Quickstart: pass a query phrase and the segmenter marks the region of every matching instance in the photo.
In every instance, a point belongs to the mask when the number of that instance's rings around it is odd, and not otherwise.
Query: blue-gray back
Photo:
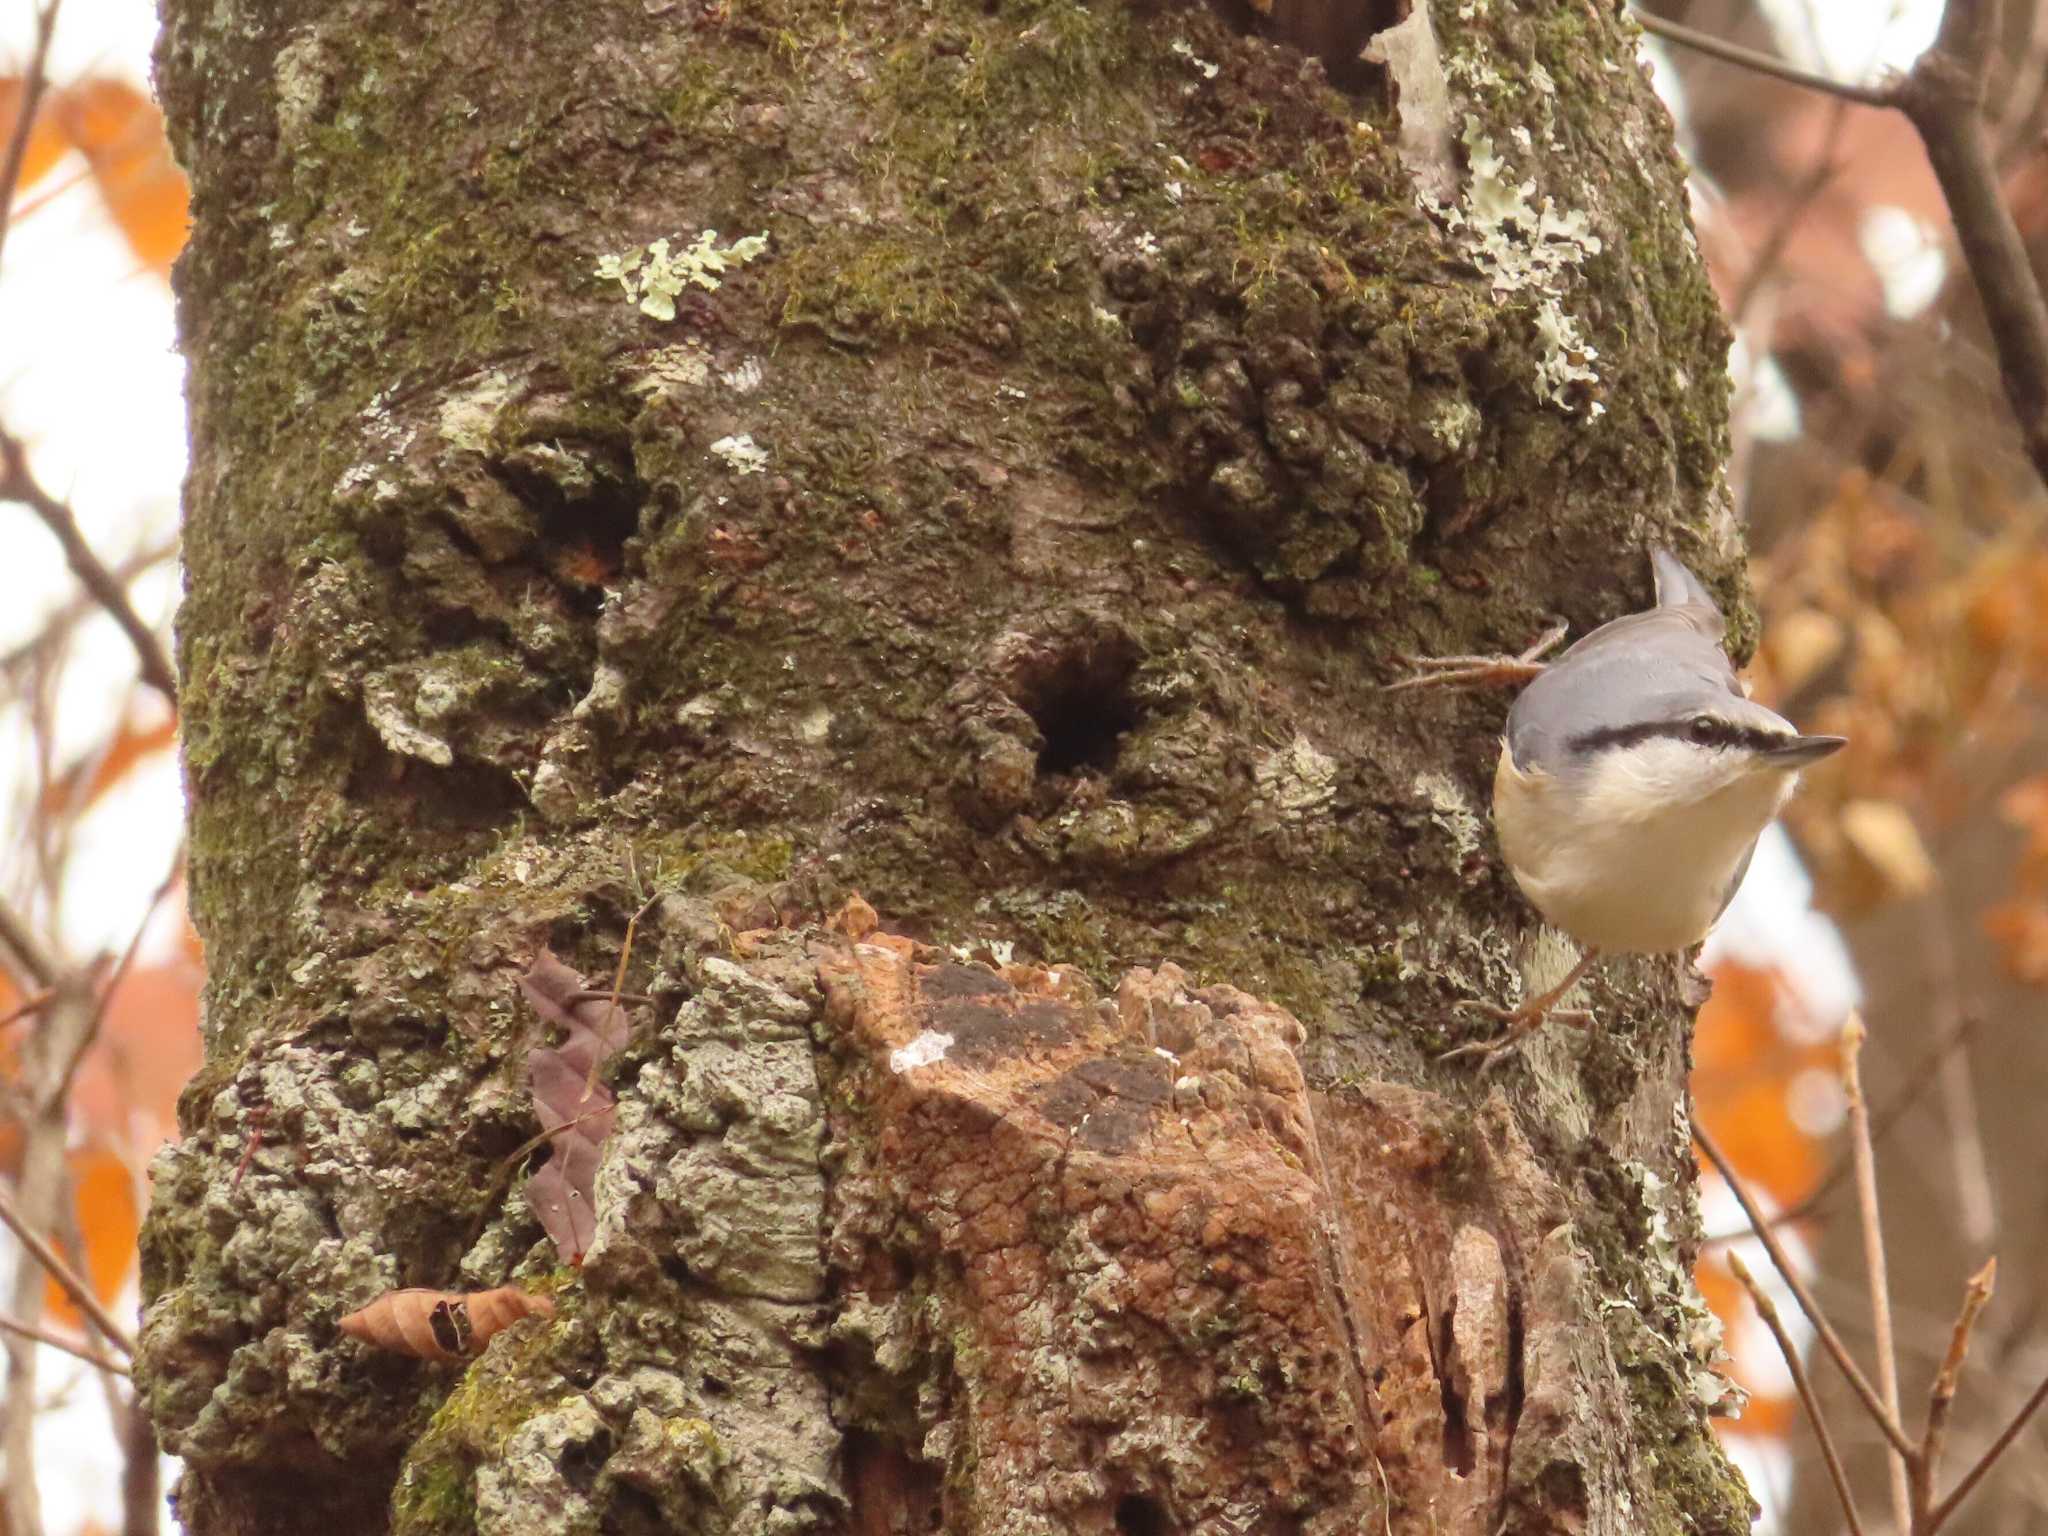
[[[1572,763],[1571,742],[1591,733],[1616,730],[1655,721],[1682,721],[1705,708],[1723,716],[1747,714],[1751,709],[1721,644],[1725,624],[1705,587],[1676,559],[1659,548],[1651,552],[1658,606],[1605,624],[1573,645],[1522,691],[1508,715],[1507,739],[1516,764],[1525,770],[1561,772]]]

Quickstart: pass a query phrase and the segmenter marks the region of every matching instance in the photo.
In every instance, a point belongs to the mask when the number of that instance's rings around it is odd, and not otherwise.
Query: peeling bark
[[[195,917],[208,944],[207,1058],[156,1174],[139,1379],[195,1532],[1234,1532],[1744,1531],[1748,1499],[1713,1443],[1684,1099],[1687,1025],[1665,962],[1605,968],[1592,1032],[1549,1031],[1497,1082],[1436,1066],[1460,999],[1505,996],[1558,961],[1493,859],[1484,808],[1499,701],[1382,693],[1396,653],[1522,643],[1553,610],[1584,627],[1642,603],[1641,544],[1666,539],[1733,598],[1738,556],[1722,485],[1725,332],[1693,247],[1669,124],[1633,63],[1633,24],[1579,0],[1432,6],[1462,180],[1457,199],[1419,206],[1383,73],[1305,57],[1271,35],[1299,14],[1063,0],[477,5],[166,1],[159,86],[194,189],[195,233],[178,278],[193,436],[180,645]],[[550,1042],[515,981],[542,947],[607,978],[650,896],[626,970],[635,1033],[605,1075],[617,1099],[585,1265],[561,1265],[524,1199],[528,1052]],[[554,1302],[466,1364],[376,1355],[336,1324],[388,1289],[486,1290],[514,1281]],[[819,924],[859,889],[905,938]]]

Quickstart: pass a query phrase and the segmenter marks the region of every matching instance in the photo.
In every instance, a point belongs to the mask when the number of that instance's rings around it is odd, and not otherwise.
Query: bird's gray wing
[[[1741,886],[1756,851],[1757,842],[1753,840],[1749,848],[1744,854],[1733,875],[1722,897],[1713,921],[1717,923],[1728,908]]]
[[[1617,701],[1628,701],[1633,718],[1681,718],[1688,707],[1702,707],[1715,697],[1743,697],[1735,672],[1720,644],[1722,622],[1712,605],[1687,602],[1628,615],[1604,625],[1575,644],[1524,689],[1510,710],[1506,737],[1516,764],[1524,768],[1558,768],[1571,739],[1601,727],[1627,723],[1617,716]]]

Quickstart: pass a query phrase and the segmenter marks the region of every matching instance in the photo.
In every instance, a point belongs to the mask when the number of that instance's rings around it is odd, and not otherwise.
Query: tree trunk
[[[1464,999],[1504,999],[1564,965],[1494,859],[1484,811],[1502,700],[1383,693],[1399,653],[1524,644],[1552,611],[1583,627],[1646,601],[1645,541],[1669,540],[1732,597],[1740,561],[1722,490],[1724,329],[1695,255],[1669,123],[1634,61],[1635,27],[1598,2],[1438,4],[1434,56],[1410,27],[1384,45],[1403,90],[1304,4],[1241,13],[1065,0],[558,0],[550,5],[166,3],[159,84],[194,187],[195,233],[179,274],[193,441],[181,647],[195,914],[208,946],[207,1052],[148,1222],[143,1385],[194,1532],[1411,1532],[1746,1531],[1750,1505],[1710,1432],[1712,1332],[1689,1279],[1695,1225],[1685,1103],[1687,1024],[1668,962],[1609,965],[1591,987],[1600,1029],[1553,1028],[1492,1078],[1436,1064]],[[528,1052],[550,1038],[514,984],[543,946],[636,1002],[582,1266],[567,1264],[530,1213]],[[390,1286],[482,1289],[514,1278],[556,1301],[463,1367],[371,1352],[335,1322]],[[1268,31],[1286,25],[1328,49],[1351,97]]]

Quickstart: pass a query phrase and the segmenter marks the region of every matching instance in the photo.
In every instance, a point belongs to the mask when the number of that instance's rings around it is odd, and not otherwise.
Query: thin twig
[[[0,654],[0,679],[20,670],[30,662],[43,656],[87,615],[99,611],[99,605],[90,595],[80,592],[52,611],[37,632]],[[114,576],[124,587],[140,575],[176,556],[180,541],[174,536],[133,551],[111,567]]]
[[[19,104],[19,114],[8,143],[4,162],[0,162],[0,250],[4,250],[11,207],[19,182],[34,124],[48,83],[47,63],[60,0],[48,0],[37,15],[36,34]]]
[[[112,1316],[102,1304],[90,1285],[38,1234],[21,1220],[11,1194],[0,1186],[0,1218],[79,1308],[123,1354],[133,1356],[135,1349],[134,1339]]]
[[[58,986],[61,976],[61,967],[23,917],[4,901],[0,899],[0,950],[11,956],[15,964],[37,988],[50,992]]]
[[[166,874],[153,893],[116,966],[99,988],[92,1015],[76,1041],[60,1072],[49,1087],[48,1096],[52,1104],[60,1103],[68,1092],[80,1064],[96,1039],[115,994],[127,976],[146,931],[164,901],[183,876],[187,845],[181,836]]]
[[[28,1324],[0,1311],[0,1331],[57,1348],[111,1375],[126,1377],[130,1374],[127,1366],[94,1350],[87,1344],[42,1327]]]
[[[628,921],[612,986],[606,996],[608,1000],[601,1027],[607,1031],[618,1015],[625,975],[630,962],[639,922],[659,899],[658,894],[649,895]],[[599,1052],[594,1054],[582,1096],[587,1100],[594,1090],[604,1058]]]
[[[176,676],[156,635],[136,612],[121,581],[102,563],[83,537],[71,508],[44,489],[31,473],[24,443],[0,428],[0,499],[20,502],[39,518],[61,545],[72,573],[122,630],[138,656],[142,681],[159,691],[176,708]]]
[[[1860,1050],[1868,1035],[1859,1013],[1851,1011],[1841,1030],[1841,1077],[1850,1134],[1872,1320],[1877,1382],[1885,1406],[1895,1420],[1900,1414],[1900,1401],[1887,1266],[1884,1248],[1868,1110],[1860,1079]],[[1897,1531],[1911,1531],[1911,1484],[1908,1465],[1913,1453],[1895,1447],[1887,1459]]]
[[[1880,1148],[1923,1094],[1937,1079],[1942,1060],[1959,1047],[1983,1021],[1982,1014],[1970,1014],[1962,1018],[1926,1051],[1884,1105],[1869,1116],[1873,1146]],[[1853,1155],[1843,1154],[1807,1195],[1768,1218],[1770,1226],[1777,1228],[1817,1217],[1824,1200],[1853,1172]],[[1714,1233],[1705,1240],[1710,1243],[1740,1241],[1747,1232]]]
[[[1932,1536],[1958,1508],[2021,1432],[2044,1401],[2048,1401],[2048,1378],[2044,1378],[2010,1421],[1949,1494],[1932,1512],[1915,1536]]]
[[[1996,1275],[1995,1255],[1969,1280],[1947,1352],[1931,1389],[1928,1414],[1920,1455],[1914,1469],[1913,1487],[1915,1531],[1923,1531],[1932,1509],[1934,1487],[1954,1399],[1975,1321],[1993,1293]]]
[[[1864,86],[1840,81],[1801,68],[1783,59],[1721,39],[1639,8],[1632,13],[1644,30],[1670,42],[1777,79],[1869,107],[1885,108],[1899,106],[1894,89],[1888,86]]]
[[[1696,1121],[1692,1128],[1694,1140],[1713,1163],[1751,1223],[1751,1227],[1821,1341],[1885,1437],[1899,1451],[1910,1456],[1918,1453],[1893,1412],[1888,1410],[1850,1354],[1759,1211],[1749,1191],[1711,1135]]]
[[[1749,1293],[1759,1314],[1779,1346],[1799,1398],[1805,1410],[1841,1504],[1851,1536],[1864,1536],[1845,1471],[1802,1361],[1801,1352],[1787,1336],[1775,1306],[1736,1253],[1727,1255],[1728,1267]]]
[[[1967,1245],[1978,1252],[1988,1247],[1996,1233],[1996,1206],[1977,1101],[1967,1053],[1959,1049],[1939,1057],[1935,1073],[1940,1085],[1957,1197],[1957,1221]],[[1962,1018],[1956,950],[1944,890],[1938,886],[1926,898],[1926,947],[1932,1008],[1942,1036],[1953,1033]]]
[[[26,1017],[39,1011],[57,996],[54,988],[44,987],[27,996],[13,1008],[0,1017],[0,1028],[5,1028]]]

